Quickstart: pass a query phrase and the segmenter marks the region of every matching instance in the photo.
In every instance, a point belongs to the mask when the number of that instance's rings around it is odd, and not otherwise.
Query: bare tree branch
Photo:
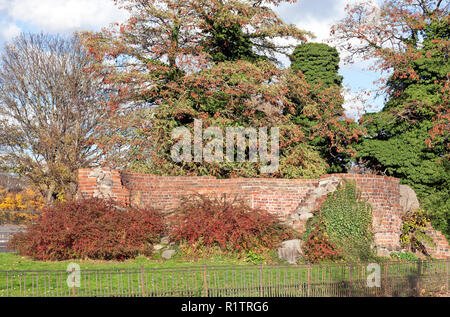
[[[92,141],[99,133],[97,129],[107,118],[104,105],[107,101],[101,83],[84,70],[92,63],[76,36],[69,38],[40,34],[22,34],[11,43],[6,45],[0,63],[0,143],[2,150],[0,157],[1,167],[24,176],[40,187],[49,204],[57,194],[65,194],[67,200],[74,197],[73,186],[76,182],[76,171],[80,168],[87,167],[100,162],[103,153]]]

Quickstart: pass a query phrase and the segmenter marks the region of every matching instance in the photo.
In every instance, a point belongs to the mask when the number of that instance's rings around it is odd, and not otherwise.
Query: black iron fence
[[[40,296],[125,297],[207,297],[318,297],[417,296],[448,292],[449,276],[449,261],[431,261],[429,262],[391,262],[378,264],[346,263],[339,264],[333,263],[326,264],[239,266],[210,266],[167,268],[151,268],[92,270],[77,270],[74,266],[67,271],[0,271],[0,296]]]

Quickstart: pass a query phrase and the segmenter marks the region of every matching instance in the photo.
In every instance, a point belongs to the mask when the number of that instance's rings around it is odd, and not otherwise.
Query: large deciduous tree
[[[325,93],[312,95],[308,93],[309,87],[305,80],[277,67],[279,54],[290,54],[297,44],[305,42],[309,34],[283,22],[270,7],[284,1],[245,1],[239,0],[223,1],[132,0],[116,2],[123,3],[130,13],[130,19],[124,24],[114,26],[99,33],[84,33],[84,43],[97,62],[90,70],[102,78],[104,83],[116,90],[108,103],[115,115],[115,125],[107,130],[119,132],[101,142],[110,148],[119,143],[129,144],[132,149],[127,157],[118,157],[116,162],[125,162],[134,169],[165,175],[214,175],[222,177],[241,176],[261,176],[258,164],[253,162],[230,163],[226,162],[174,162],[170,155],[170,149],[174,142],[171,138],[172,129],[183,126],[193,130],[195,118],[203,120],[203,129],[213,126],[222,127],[280,127],[280,169],[271,177],[314,177],[326,172],[326,161],[306,142],[300,126],[296,125],[290,117],[295,113],[295,107],[288,95],[288,91],[294,89],[298,99],[309,106],[303,111],[316,114],[319,118],[313,133],[333,134],[329,128],[335,123],[322,114],[322,109],[327,109],[327,104],[333,103],[333,97]],[[339,147],[353,137],[352,131],[344,130],[337,138],[332,137],[332,147]]]
[[[361,57],[368,60],[375,59],[373,68],[392,73],[389,80],[381,82],[384,90],[392,100],[396,99],[395,106],[392,102],[388,109],[396,118],[410,122],[416,122],[421,120],[425,117],[433,121],[433,125],[429,132],[430,136],[427,142],[430,146],[435,137],[439,135],[444,136],[449,147],[448,139],[450,131],[450,115],[448,111],[450,82],[449,45],[450,2],[441,0],[384,0],[380,6],[377,1],[366,1],[347,8],[347,16],[332,28],[335,40],[339,47],[348,52],[347,61],[351,61],[355,58]]]
[[[115,84],[122,102],[127,96],[136,103],[140,101],[158,105],[166,97],[176,96],[179,92],[173,85],[189,73],[205,69],[217,62],[242,59],[246,60],[262,58],[275,61],[278,54],[287,54],[300,42],[304,42],[310,34],[284,22],[267,5],[290,1],[270,0],[266,1],[218,0],[164,0],[160,1],[150,0],[116,0],[130,13],[130,17],[123,25],[116,24],[100,33],[84,32],[85,45],[99,63],[92,70],[100,70],[106,82]],[[287,40],[287,44],[278,44],[280,38]],[[106,57],[110,62],[107,68],[104,62]]]
[[[381,6],[371,5],[370,1],[348,8],[348,16],[335,27],[335,36],[350,53],[349,58],[360,56],[367,59],[376,58],[375,67],[390,72],[389,78],[381,83],[388,97],[384,108],[380,113],[364,115],[360,123],[367,129],[368,135],[358,147],[358,154],[370,167],[384,172],[388,175],[400,178],[415,189],[423,206],[429,211],[434,226],[449,236],[450,232],[449,152],[450,147],[448,138],[450,130],[449,111],[450,64],[448,59],[449,45],[449,1],[429,0],[385,0]]]
[[[49,204],[55,198],[64,195],[64,199],[72,199],[76,191],[76,170],[99,162],[102,153],[93,141],[98,135],[97,127],[108,117],[104,106],[107,100],[101,82],[85,71],[90,65],[92,61],[81,45],[78,36],[68,38],[43,34],[22,34],[5,46],[0,62],[0,143],[2,147],[0,158],[2,168],[19,174],[38,186]]]

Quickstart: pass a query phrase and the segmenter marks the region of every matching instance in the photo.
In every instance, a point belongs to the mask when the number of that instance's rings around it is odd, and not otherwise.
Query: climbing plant
[[[427,245],[435,248],[434,240],[426,234],[427,227],[429,223],[429,218],[424,210],[421,209],[408,212],[402,218],[403,223],[402,226],[400,238],[401,246],[407,248],[410,252],[415,252],[419,251],[425,255],[429,255],[426,249]]]
[[[308,258],[313,261],[317,259],[334,259],[338,253],[342,259],[353,261],[367,261],[375,257],[372,247],[374,236],[372,230],[372,206],[367,202],[361,199],[361,195],[355,184],[351,181],[339,186],[335,192],[329,194],[323,205],[315,212],[315,216],[308,221],[304,237],[308,246],[314,245],[317,241],[322,240],[322,244],[326,244],[328,248],[321,248],[330,256],[322,257],[317,254]],[[308,252],[307,256],[315,253],[313,252]],[[330,248],[335,252],[331,253]]]

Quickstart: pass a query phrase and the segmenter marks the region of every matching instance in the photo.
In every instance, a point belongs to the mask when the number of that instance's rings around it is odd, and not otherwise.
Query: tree
[[[0,143],[3,149],[0,161],[3,169],[19,174],[37,186],[49,204],[58,196],[65,196],[65,199],[72,199],[76,192],[76,171],[80,168],[90,166],[99,162],[102,152],[92,141],[100,134],[96,129],[107,117],[104,105],[107,100],[100,82],[85,71],[92,61],[81,46],[78,37],[66,38],[43,34],[22,34],[5,46],[0,65]]]
[[[91,71],[116,90],[109,105],[114,114],[114,125],[109,130],[118,132],[103,143],[110,148],[120,143],[129,144],[132,149],[126,157],[118,157],[117,161],[133,169],[163,175],[215,175],[221,177],[245,176],[250,177],[261,177],[260,166],[254,162],[241,162],[234,164],[227,162],[174,162],[171,156],[171,149],[175,142],[171,137],[171,133],[175,128],[186,127],[192,132],[195,119],[202,119],[204,129],[213,126],[223,128],[240,126],[245,128],[280,127],[280,169],[270,177],[315,177],[326,172],[326,164],[317,151],[307,144],[300,127],[295,125],[291,119],[295,109],[287,94],[290,86],[297,87],[296,93],[303,103],[310,105],[304,111],[317,114],[319,123],[311,132],[332,135],[328,127],[335,125],[336,119],[325,123],[328,117],[320,114],[320,109],[326,109],[325,103],[332,103],[332,98],[324,93],[314,97],[300,89],[308,89],[304,80],[278,68],[277,61],[278,54],[290,54],[297,44],[305,41],[309,34],[283,22],[269,7],[283,1],[165,1],[127,1],[131,17],[126,23],[99,33],[83,33],[84,43],[97,62]],[[337,138],[332,137],[332,146],[337,148],[354,134],[341,130]],[[278,38],[296,40],[291,44],[279,46]]]
[[[113,106],[117,106],[127,97],[137,104],[156,105],[163,99],[174,96],[181,92],[172,85],[187,74],[208,68],[216,62],[243,59],[267,58],[276,62],[276,54],[288,54],[300,42],[304,42],[310,34],[284,22],[267,5],[277,5],[281,2],[293,2],[295,1],[271,0],[266,1],[218,0],[165,0],[161,1],[147,0],[117,0],[116,2],[129,11],[131,16],[126,23],[114,26],[99,33],[83,32],[84,44],[92,55],[97,59],[98,63],[92,70],[99,70],[106,83],[115,83],[120,100]],[[274,39],[294,40],[288,44],[278,44]],[[107,67],[104,62],[105,58],[111,61]]]
[[[322,158],[328,162],[328,172],[342,172],[346,170],[348,162],[355,153],[351,148],[352,142],[356,142],[363,132],[355,123],[346,119],[343,105],[344,101],[341,91],[343,78],[338,74],[340,58],[336,49],[325,44],[317,43],[306,43],[297,46],[290,58],[291,60],[290,72],[292,77],[300,76],[300,80],[306,81],[309,99],[299,98],[298,92],[300,87],[296,85],[290,86],[289,98],[295,106],[295,113],[292,118],[294,123],[302,127],[302,131],[309,139],[308,143],[320,152]],[[315,103],[319,100],[325,100],[327,94],[329,98],[326,102]],[[351,130],[351,135],[346,134]]]
[[[367,130],[367,135],[357,148],[359,157],[365,160],[368,166],[400,179],[415,189],[422,205],[429,213],[434,227],[449,235],[450,211],[449,172],[449,119],[448,106],[450,65],[448,61],[449,17],[448,13],[449,5],[447,1],[412,1],[390,0],[384,2],[380,9],[367,3],[348,8],[348,16],[335,27],[335,36],[340,41],[361,40],[360,45],[342,46],[348,49],[350,58],[358,56],[368,59],[376,57],[377,61],[375,66],[382,70],[391,72],[383,87],[388,96],[386,105],[380,113],[365,115],[360,122]]]
[[[425,116],[434,123],[429,131],[430,136],[427,140],[428,145],[432,146],[432,141],[438,136],[443,136],[448,149],[450,145],[448,141],[450,129],[450,115],[448,111],[450,82],[448,57],[449,23],[449,17],[450,2],[439,0],[385,0],[380,7],[373,1],[368,1],[347,7],[347,16],[331,29],[338,46],[349,53],[346,59],[351,62],[354,58],[361,57],[368,60],[375,59],[374,69],[393,73],[388,81],[381,80],[382,89],[390,98],[398,101],[395,107],[388,107],[395,117],[410,122],[418,122]]]
[[[272,63],[265,61],[254,63],[245,61],[219,63],[210,69],[187,76],[184,80],[185,94],[180,98],[168,100],[153,111],[152,128],[149,132],[154,143],[151,162],[136,163],[140,171],[163,175],[211,175],[219,177],[276,177],[293,178],[302,177],[307,178],[316,177],[325,173],[326,163],[317,152],[305,143],[300,127],[295,125],[282,110],[290,104],[286,97],[286,86],[283,72],[276,68]],[[248,160],[241,162],[229,162],[225,160],[226,150],[221,155],[219,160],[210,162],[204,161],[174,162],[171,156],[171,149],[175,142],[171,137],[171,131],[180,127],[187,127],[192,135],[194,135],[195,118],[202,120],[202,128],[218,127],[222,132],[224,146],[226,142],[226,128],[233,127],[258,128],[268,127],[269,133],[271,127],[278,127],[280,131],[279,169],[271,174],[261,173],[261,161],[250,162],[247,148],[244,154]],[[210,142],[211,138],[201,140],[203,148]],[[278,84],[267,84],[267,82],[277,82]]]
[[[340,58],[338,52],[335,48],[323,43],[303,43],[305,44],[298,45],[291,56],[291,69],[295,71],[299,71],[303,73],[307,82],[310,84],[321,84],[326,87],[333,85],[340,87],[342,84],[343,77],[338,74]]]
[[[423,208],[429,212],[433,226],[447,235],[450,233],[450,182],[450,174],[449,161],[444,156],[447,152],[444,142],[435,139],[435,145],[431,148],[427,146],[425,141],[429,138],[429,132],[434,124],[430,120],[426,120],[412,124],[398,120],[386,109],[379,113],[364,115],[362,123],[367,130],[367,135],[357,147],[358,153],[357,157],[363,159],[368,167],[385,173],[390,176],[400,178],[403,183],[411,186],[416,192]]]

